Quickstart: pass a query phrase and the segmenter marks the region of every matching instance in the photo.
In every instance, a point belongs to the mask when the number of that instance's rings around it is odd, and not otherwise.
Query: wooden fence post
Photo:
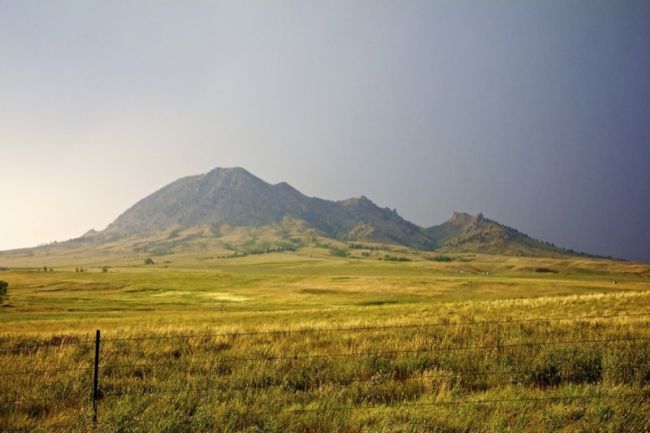
[[[99,384],[99,366],[100,344],[100,330],[96,330],[95,349],[94,369],[93,392],[92,398],[93,400],[93,424],[96,424],[97,420],[98,413],[97,408],[98,392]]]

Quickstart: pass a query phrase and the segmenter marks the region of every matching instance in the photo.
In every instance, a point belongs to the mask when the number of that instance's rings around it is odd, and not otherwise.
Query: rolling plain
[[[349,257],[338,257],[328,248],[308,247],[297,251],[232,257],[161,256],[147,266],[140,256],[114,264],[92,256],[82,266],[61,260],[38,268],[14,268],[0,272],[0,279],[10,282],[9,295],[0,313],[0,381],[3,390],[0,431],[115,432],[449,432],[648,431],[650,419],[650,265],[584,257],[530,258],[480,254],[450,254],[443,257],[408,249],[397,252],[355,249]],[[101,330],[99,369],[98,420],[92,423],[93,366],[96,329]],[[402,261],[388,258],[401,253]]]

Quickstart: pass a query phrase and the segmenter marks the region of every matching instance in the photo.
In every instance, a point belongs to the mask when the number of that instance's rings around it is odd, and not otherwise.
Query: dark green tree
[[[2,303],[7,294],[8,287],[8,283],[6,281],[2,280],[0,280],[0,304]]]

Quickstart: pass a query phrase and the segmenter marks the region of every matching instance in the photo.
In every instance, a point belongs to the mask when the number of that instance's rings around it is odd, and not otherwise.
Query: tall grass
[[[0,340],[0,384],[4,401],[21,400],[0,405],[0,430],[80,432],[89,431],[126,432],[503,432],[598,431],[641,432],[650,429],[650,293],[631,293],[474,302],[469,301],[414,308],[397,305],[342,309],[319,318],[319,311],[240,315],[235,323],[214,326],[201,323],[207,316],[195,316],[195,322],[184,325],[118,326],[104,333],[101,345],[99,423],[94,431],[90,422],[93,348],[92,334],[69,329],[65,332],[29,334],[5,333]],[[379,327],[375,329],[333,331],[332,328]],[[620,314],[629,317],[594,317]],[[529,320],[542,317],[561,320]]]

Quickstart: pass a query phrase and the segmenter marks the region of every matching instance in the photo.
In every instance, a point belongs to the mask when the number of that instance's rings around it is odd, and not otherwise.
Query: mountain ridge
[[[307,196],[286,182],[271,184],[240,167],[227,168],[216,168],[204,174],[182,177],[140,200],[116,218],[105,230],[89,232],[73,241],[102,243],[127,238],[161,236],[191,230],[200,231],[197,227],[211,227],[213,235],[221,234],[222,227],[280,227],[280,232],[285,233],[285,224],[300,228],[299,232],[303,234],[310,230],[317,234],[339,241],[350,242],[360,241],[393,244],[424,250],[449,253],[460,252],[473,252],[514,255],[545,256],[586,255],[578,252],[557,247],[549,243],[537,240],[525,234],[487,218],[482,213],[475,216],[456,211],[448,221],[429,227],[421,227],[403,218],[394,210],[379,207],[364,195],[336,201]],[[281,236],[292,237],[286,233]]]
[[[342,238],[357,225],[359,218],[391,220],[402,227],[394,227],[386,237],[405,240],[404,235],[395,233],[409,224],[400,217],[392,216],[365,197],[349,199],[337,202],[306,196],[285,182],[273,185],[265,182],[243,169],[237,168],[217,168],[203,175],[185,177],[171,183],[136,203],[106,228],[105,233],[119,237],[137,234],[145,234],[173,229],[186,229],[193,226],[203,225],[257,226],[280,223],[287,216],[307,221],[313,227],[334,238]],[[418,243],[411,238],[408,243]],[[418,232],[409,227],[413,233]]]

